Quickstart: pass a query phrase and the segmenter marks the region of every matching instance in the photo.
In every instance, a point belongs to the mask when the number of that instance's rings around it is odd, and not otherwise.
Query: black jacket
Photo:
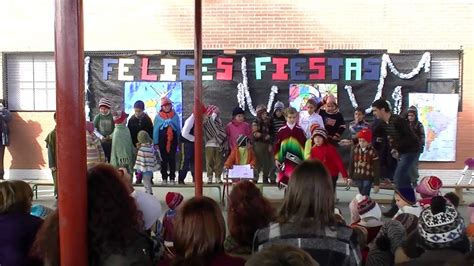
[[[131,137],[132,137],[132,141],[134,145],[138,142],[137,137],[139,131],[144,130],[148,133],[151,138],[153,138],[153,124],[149,116],[145,113],[141,118],[138,118],[134,115],[130,118],[127,125],[130,131]]]

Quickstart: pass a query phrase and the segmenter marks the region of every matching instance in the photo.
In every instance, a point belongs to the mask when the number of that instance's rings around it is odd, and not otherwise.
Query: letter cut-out
[[[114,58],[104,58],[103,61],[103,80],[108,80],[108,73],[112,71],[113,70],[112,66],[109,65],[113,64],[117,64],[119,60]]]
[[[176,81],[176,76],[177,75],[173,74],[173,65],[174,67],[177,63],[177,61],[176,59],[172,59],[164,58],[165,59],[161,59],[161,65],[165,66],[164,67],[164,73],[160,75],[160,80],[163,81]]]
[[[309,58],[309,69],[312,70],[317,70],[317,73],[311,73],[309,76],[311,81],[312,80],[324,80],[326,75],[326,65],[325,67],[326,58],[321,57],[318,57],[314,58]]]
[[[149,58],[144,57],[143,59],[142,57],[141,72],[141,80],[151,81],[155,81],[158,79],[157,75],[149,74]]]
[[[133,75],[128,75],[124,74],[127,73],[129,70],[129,66],[125,66],[128,65],[133,65],[135,62],[136,61],[132,58],[119,58],[118,67],[118,80],[125,81],[133,81],[134,79]]]
[[[188,72],[188,68],[190,69],[194,67],[194,59],[183,58],[185,59],[180,59],[180,75],[179,79],[183,81],[189,81],[194,80],[194,75],[189,75]]]
[[[334,80],[339,80],[340,78],[340,68],[343,64],[343,59],[341,58],[328,58],[328,65],[331,66],[331,79]]]
[[[216,75],[216,79],[219,80],[232,80],[233,76],[233,58],[223,58],[219,57],[218,59],[217,57],[217,70],[225,70],[222,72],[217,71]]]
[[[255,66],[256,80],[261,80],[262,78],[262,71],[265,70],[266,70],[266,65],[263,65],[263,63],[267,63],[271,62],[271,57],[256,57],[255,60]]]
[[[347,81],[352,80],[352,72],[355,71],[355,80],[360,81],[362,77],[362,59],[358,58],[346,58],[345,61],[345,80]]]
[[[288,58],[274,58],[273,57],[272,62],[275,66],[275,71],[272,75],[272,80],[288,80],[288,75],[289,74],[285,73],[285,65],[289,64],[288,63]]]
[[[302,72],[302,67],[300,66],[306,63],[306,58],[293,58],[291,59],[290,60],[290,76],[291,80],[303,81],[308,79],[306,74]]]
[[[204,65],[208,64],[212,64],[213,62],[213,58],[202,58],[202,74],[203,74],[208,71],[208,67],[204,66]],[[202,80],[213,80],[213,76],[211,75],[202,75]]]
[[[381,59],[379,58],[367,58],[363,60],[363,79],[366,80],[379,80],[380,78],[380,71]]]

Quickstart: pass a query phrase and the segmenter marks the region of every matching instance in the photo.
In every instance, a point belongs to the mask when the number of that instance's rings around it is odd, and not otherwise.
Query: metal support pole
[[[60,255],[61,265],[74,266],[88,266],[87,243],[87,179],[85,126],[84,95],[84,57],[83,34],[83,0],[55,0],[55,46],[56,80],[57,126],[57,155],[59,214],[60,224],[59,228],[60,240]]]
[[[202,68],[201,70],[202,64],[202,0],[195,0],[195,16],[194,20],[195,24],[194,53],[194,106],[195,128],[194,126],[195,144],[195,152],[194,156],[195,164],[195,175],[194,173],[195,181],[195,195],[198,197],[202,196],[203,170],[203,147],[202,110]]]

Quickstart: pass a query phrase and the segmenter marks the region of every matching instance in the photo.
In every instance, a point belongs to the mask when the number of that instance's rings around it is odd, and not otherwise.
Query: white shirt
[[[182,133],[181,133],[183,137],[192,142],[196,141],[195,140],[195,136],[191,135],[190,132],[194,124],[195,119],[193,114],[191,114],[186,120],[182,129]]]
[[[154,196],[141,191],[136,190],[129,195],[134,198],[136,202],[138,210],[142,212],[143,216],[144,228],[146,230],[150,229],[163,215],[161,204],[159,200]]]
[[[320,128],[324,128],[324,123],[322,117],[318,114],[317,113],[309,114],[308,111],[301,111],[299,114],[299,120],[298,124],[304,131],[307,138],[311,138],[311,134],[310,129],[312,124],[318,124]]]

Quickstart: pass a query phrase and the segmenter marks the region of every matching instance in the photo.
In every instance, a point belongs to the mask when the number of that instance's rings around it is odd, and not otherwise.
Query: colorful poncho
[[[123,124],[115,125],[115,129],[112,135],[112,146],[110,164],[116,167],[123,167],[127,169],[131,174],[135,160],[135,148],[132,141],[129,129]]]

